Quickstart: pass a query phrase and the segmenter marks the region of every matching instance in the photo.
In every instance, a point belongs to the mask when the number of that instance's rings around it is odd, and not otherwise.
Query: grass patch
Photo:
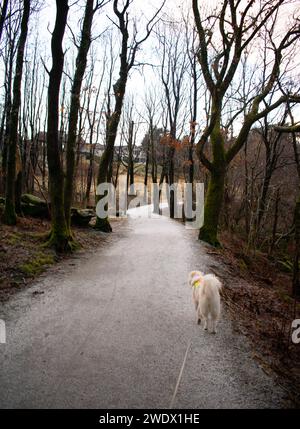
[[[54,264],[55,260],[55,256],[51,254],[47,254],[39,253],[32,258],[28,261],[20,265],[19,268],[23,273],[24,274],[28,276],[34,276],[43,272],[45,268],[49,266]]]

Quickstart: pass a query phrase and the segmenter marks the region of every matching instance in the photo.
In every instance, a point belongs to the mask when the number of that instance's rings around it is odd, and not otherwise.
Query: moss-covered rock
[[[49,212],[47,202],[46,202],[38,197],[30,194],[23,194],[21,198],[21,207],[22,213],[26,216],[36,217],[41,218],[49,218]]]
[[[47,203],[45,201],[38,197],[30,194],[23,194],[21,198],[21,200],[23,203],[35,205],[43,207],[47,207]]]
[[[44,207],[37,205],[25,203],[21,203],[21,208],[22,212],[25,216],[29,216],[37,218],[49,218],[49,214],[47,206],[45,207]]]
[[[96,216],[95,211],[91,209],[82,209],[72,208],[71,211],[71,221],[72,225],[87,227],[89,224],[92,218]]]

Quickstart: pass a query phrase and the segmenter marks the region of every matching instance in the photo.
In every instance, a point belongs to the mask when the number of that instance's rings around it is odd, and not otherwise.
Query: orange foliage
[[[160,142],[161,145],[165,145],[166,146],[175,148],[176,151],[182,150],[185,147],[189,145],[189,138],[190,137],[186,136],[181,140],[173,138],[170,133],[166,133],[161,137]]]

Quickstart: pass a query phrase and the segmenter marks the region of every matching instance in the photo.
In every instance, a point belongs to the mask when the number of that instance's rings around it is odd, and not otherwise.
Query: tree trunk
[[[272,176],[274,171],[270,165],[270,162],[267,157],[266,167],[265,170],[265,174],[262,187],[258,210],[257,225],[256,224],[257,233],[259,236],[261,223],[266,210],[268,192]]]
[[[249,240],[250,226],[250,210],[248,194],[249,194],[249,182],[248,163],[247,156],[248,152],[247,150],[248,148],[247,141],[246,141],[244,149],[244,159],[245,179],[244,195],[245,213],[245,225],[247,240]]]
[[[1,10],[0,25],[0,40],[1,42],[2,35],[4,24],[6,17],[8,5],[8,0],[4,0],[3,5]]]
[[[114,149],[111,153],[111,154],[108,167],[107,178],[107,182],[110,183],[111,183],[113,175],[113,171],[114,155]]]
[[[190,141],[189,148],[189,183],[193,184],[194,180],[194,167],[193,154],[194,140],[194,136],[192,136]]]
[[[93,175],[93,171],[94,155],[94,151],[91,147],[90,154],[89,165],[88,169],[87,178],[87,183],[86,187],[85,200],[87,206],[90,205],[90,195],[92,183]]]
[[[193,85],[193,99],[192,114],[190,128],[191,128],[190,132],[189,153],[189,183],[193,184],[194,180],[194,159],[193,157],[195,141],[196,133],[197,108],[198,106],[198,92],[197,73],[196,61],[197,62],[196,55],[195,54],[191,62],[192,67]]]
[[[113,162],[114,148],[118,128],[122,111],[128,76],[130,70],[134,63],[135,55],[137,49],[137,45],[133,46],[130,58],[128,58],[128,52],[129,48],[128,43],[129,38],[128,27],[128,14],[127,10],[131,2],[127,1],[121,11],[118,10],[118,1],[114,0],[113,4],[114,12],[118,18],[119,24],[118,28],[121,34],[122,41],[121,42],[119,77],[113,86],[115,102],[114,111],[111,113],[110,107],[108,110],[109,114],[107,118],[106,131],[106,146],[100,161],[97,181],[97,185],[99,185],[106,182],[108,177],[111,179],[109,170],[110,162]],[[108,218],[97,218],[95,228],[104,232],[111,232],[112,230]],[[97,203],[101,198],[102,197],[97,197]]]
[[[4,144],[2,154],[2,160],[3,182],[3,187],[5,191],[7,160],[8,146],[10,130],[11,123],[12,101],[11,93],[12,87],[13,74],[14,52],[14,41],[10,44],[8,64],[5,70],[5,74],[7,75],[7,80],[6,78],[7,83],[5,91],[6,92],[5,97],[5,117],[6,115],[5,123],[5,127],[6,127],[4,135]]]
[[[134,165],[132,155],[131,158],[129,166],[129,183],[130,187],[134,185]]]
[[[21,88],[23,69],[24,54],[26,41],[28,32],[28,25],[30,13],[30,0],[23,0],[24,7],[21,25],[21,30],[16,59],[16,68],[13,89],[13,101],[10,121],[9,138],[7,160],[7,168],[5,200],[5,207],[3,217],[4,222],[9,225],[15,225],[16,223],[15,199],[16,161],[18,138],[18,132],[19,114],[21,102]]]
[[[115,137],[114,140],[110,145],[106,147],[100,161],[97,179],[97,185],[101,184],[106,182],[108,173],[108,169],[110,161],[110,159],[114,149],[114,145]],[[108,232],[106,233],[112,232],[112,229],[109,222],[108,218],[101,218],[97,217],[96,221],[95,228],[103,232]],[[113,130],[116,133],[118,125],[117,123],[116,127],[116,129],[114,124]],[[100,199],[98,196],[96,199],[97,204]]]
[[[221,130],[220,108],[219,110],[219,114],[216,120],[210,139],[213,157],[213,162],[211,165],[210,178],[205,202],[204,213],[204,223],[199,233],[199,239],[205,241],[214,246],[219,246],[220,244],[218,238],[218,228],[220,215],[223,203],[225,184],[226,166],[227,168],[225,157],[224,139]]]
[[[169,151],[169,156],[168,154],[169,159],[168,172],[168,182],[170,186],[171,187],[174,183],[174,160],[175,148],[171,147]],[[170,213],[170,218],[174,220],[175,212],[175,194],[173,188],[172,190],[171,188],[169,197]]]
[[[46,189],[46,163],[47,147],[46,140],[47,139],[43,138],[42,145],[42,185],[43,189]],[[46,122],[44,125],[44,130],[43,134],[45,137],[46,133]]]
[[[150,132],[149,134],[149,138],[146,150],[146,156],[145,173],[144,182],[144,186],[147,187],[148,183],[149,165],[149,160],[150,142]]]
[[[269,250],[269,255],[272,255],[276,241],[277,228],[278,224],[279,211],[280,195],[280,189],[277,189],[276,196],[274,212],[274,218],[272,232],[272,239]]]
[[[300,197],[299,197],[296,203],[294,215],[295,229],[295,252],[294,256],[293,273],[293,295],[299,297],[300,295],[300,278],[299,274],[300,252]]]
[[[218,229],[219,219],[222,207],[223,202],[225,179],[225,169],[220,169],[220,171],[215,170],[211,172],[205,203],[204,212],[204,224],[199,233],[199,239],[204,241],[214,246],[219,246],[218,235]]]
[[[73,196],[75,169],[75,151],[77,131],[78,115],[80,107],[80,94],[87,63],[87,57],[91,43],[91,31],[94,13],[93,4],[94,6],[94,0],[87,0],[80,44],[76,61],[76,68],[71,93],[71,100],[67,146],[67,166],[64,190],[64,202],[65,216],[67,227],[70,228],[71,222],[71,208]]]
[[[106,142],[106,147],[100,161],[97,180],[97,185],[104,183],[107,181],[109,165],[111,160],[113,160],[114,146],[121,115],[127,80],[128,73],[127,68],[127,63],[125,58],[126,66],[121,65],[120,75],[119,79],[114,86],[115,96],[116,102],[115,109],[113,113],[107,121]],[[95,228],[101,231],[106,232],[111,232],[112,230],[108,218],[101,219],[97,217]],[[127,39],[126,42],[127,45]]]
[[[133,151],[133,147],[134,145],[133,140],[133,136],[134,122],[130,120],[129,129],[128,148],[128,159],[127,176],[129,180],[127,182],[127,188],[129,184],[130,189],[130,193],[132,190],[131,186],[135,185],[134,184],[134,168]]]
[[[150,127],[150,137],[151,155],[151,169],[152,183],[157,183],[157,167],[155,149],[154,144],[153,125],[151,120]]]
[[[72,237],[66,223],[64,209],[64,177],[60,154],[60,145],[58,132],[59,118],[59,94],[64,62],[64,56],[62,47],[62,43],[64,35],[69,7],[68,0],[56,0],[56,20],[51,42],[52,60],[52,67],[50,74],[48,92],[48,116],[47,139],[47,153],[49,176],[50,194],[51,200],[52,228],[50,238],[48,244],[60,252],[72,249]]]
[[[167,184],[168,182],[167,167],[165,151],[165,146],[164,148],[162,165],[162,169],[160,178],[159,183],[158,201],[155,202],[153,212],[159,214],[160,214],[160,205],[162,190],[162,186],[164,182],[165,179]]]

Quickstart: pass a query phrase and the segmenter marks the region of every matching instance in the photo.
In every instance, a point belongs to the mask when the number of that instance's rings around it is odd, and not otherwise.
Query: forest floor
[[[205,252],[209,258],[206,270],[212,271],[221,277],[225,285],[223,292],[223,298],[231,318],[234,322],[235,328],[248,337],[252,345],[252,355],[268,375],[276,375],[277,381],[282,387],[290,399],[299,407],[300,377],[300,346],[291,344],[291,319],[300,318],[300,306],[290,298],[290,291],[291,283],[290,276],[281,272],[271,264],[264,255],[260,254],[250,258],[244,251],[242,243],[227,234],[222,234],[223,249],[216,249],[201,246],[201,253]],[[42,236],[48,231],[50,226],[49,222],[30,218],[20,218],[17,227],[8,227],[0,224],[0,299],[3,303],[16,293],[33,284],[35,279],[51,267],[50,271],[68,261],[70,257],[58,257],[53,251],[42,246]],[[75,235],[81,246],[81,250],[77,253],[76,258],[83,257],[94,249],[98,252],[112,239],[107,235],[100,234],[91,228],[74,228]],[[123,221],[115,219],[113,229],[118,231],[120,225]],[[37,294],[45,292],[40,290],[32,292]]]
[[[291,275],[281,271],[279,267],[264,253],[249,254],[245,249],[243,241],[226,232],[221,235],[222,248],[209,251],[220,262],[214,272],[221,277],[225,283],[223,291],[223,296],[232,317],[241,332],[247,336],[251,341],[255,357],[267,373],[275,373],[279,381],[294,402],[300,407],[300,344],[293,344],[291,340],[291,320],[300,319],[300,303],[291,297],[292,283]]]
[[[34,279],[47,270],[51,266],[61,262],[66,259],[70,258],[70,255],[57,255],[53,249],[44,246],[45,238],[46,234],[50,231],[50,221],[35,218],[25,217],[19,217],[18,222],[16,226],[7,226],[0,223],[0,301],[4,301],[16,292],[31,284]],[[99,233],[92,228],[71,227],[79,244],[80,248],[77,253],[80,254],[90,249],[99,247],[104,242],[103,237],[99,238]],[[119,220],[112,220],[113,224],[117,224]]]

